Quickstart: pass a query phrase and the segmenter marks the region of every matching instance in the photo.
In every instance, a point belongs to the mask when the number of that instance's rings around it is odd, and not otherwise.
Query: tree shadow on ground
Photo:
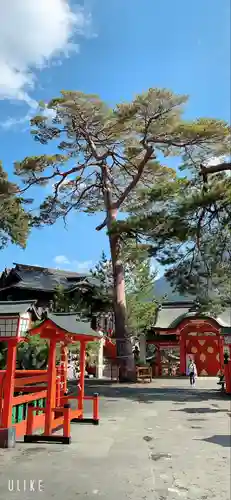
[[[196,402],[203,402],[212,400],[221,401],[227,401],[227,396],[222,395],[218,390],[212,389],[205,390],[174,387],[171,386],[167,387],[152,387],[141,384],[128,385],[112,384],[107,381],[91,380],[86,380],[85,387],[86,396],[97,392],[101,398],[104,398],[121,400],[125,399],[142,403],[150,404],[156,401],[170,401],[179,404],[189,403],[189,401]],[[69,384],[71,392],[76,393],[76,381],[75,384]],[[211,409],[212,414],[217,412],[220,410],[215,409]],[[174,411],[183,411],[183,409],[178,409]],[[223,411],[229,411],[229,409]]]
[[[230,448],[231,446],[231,436],[230,434],[228,435],[214,435],[210,437],[202,439],[204,441],[210,443],[219,445],[223,447],[227,447]]]
[[[210,414],[214,414],[222,412],[224,413],[230,411],[227,409],[216,409],[208,407],[202,407],[200,408],[183,408],[175,410],[169,410],[172,412],[177,412],[179,411],[184,412],[188,414],[205,414],[209,413]]]

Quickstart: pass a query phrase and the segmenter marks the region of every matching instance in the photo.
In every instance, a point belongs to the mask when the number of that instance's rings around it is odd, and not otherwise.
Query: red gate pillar
[[[81,341],[80,344],[80,371],[79,388],[78,405],[78,409],[81,410],[82,413],[81,418],[83,417],[83,412],[84,396],[84,392],[85,372],[85,363],[86,349],[86,345],[85,341]]]
[[[228,364],[227,362],[224,366],[225,383],[226,387],[226,392],[227,394],[231,394],[231,360],[228,360]]]
[[[11,427],[12,423],[12,401],[14,393],[14,382],[16,366],[17,341],[17,340],[9,340],[8,343],[7,359],[7,363],[4,382],[4,392],[3,407],[1,425],[2,428],[6,428]]]
[[[180,374],[186,374],[186,342],[185,337],[181,334],[179,339],[180,345]]]
[[[49,437],[52,433],[52,428],[53,410],[55,406],[56,392],[56,340],[51,339],[49,348],[48,369],[48,383],[47,392],[46,405],[45,420],[45,424],[44,435]]]
[[[13,340],[8,340],[7,363],[4,380],[2,380],[2,386],[3,393],[2,402],[3,406],[2,411],[2,415],[0,415],[0,448],[13,448],[15,445],[16,436],[15,431],[15,427],[12,426],[12,407],[14,392],[15,374],[16,366],[17,344],[17,339],[11,339]]]
[[[222,335],[219,335],[218,340],[219,357],[220,359],[220,374],[222,373],[224,366],[224,348],[223,350],[224,343],[224,339],[220,336]]]
[[[157,376],[161,376],[162,374],[162,370],[161,355],[160,347],[158,345],[157,358]]]

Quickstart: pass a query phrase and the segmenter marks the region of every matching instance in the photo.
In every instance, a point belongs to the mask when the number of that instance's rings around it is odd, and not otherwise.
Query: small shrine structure
[[[179,368],[179,375],[186,375],[189,358],[193,358],[197,366],[198,376],[216,376],[220,375],[224,368],[224,336],[227,329],[231,330],[231,309],[226,309],[216,318],[211,315],[203,315],[198,313],[195,309],[195,303],[189,302],[169,302],[165,302],[158,312],[156,324],[147,334],[146,341],[149,344],[154,344],[157,350],[155,364],[155,374],[160,376],[162,374],[161,357],[161,352],[166,349],[172,349],[179,354],[180,363]]]
[[[49,340],[49,351],[47,372],[48,376],[44,431],[43,435],[27,434],[24,438],[25,442],[48,441],[55,441],[59,440],[64,443],[70,444],[70,435],[66,436],[54,436],[53,433],[59,424],[59,411],[69,407],[72,400],[77,400],[77,408],[70,410],[69,422],[90,422],[95,425],[99,424],[98,409],[98,394],[87,397],[85,395],[85,369],[86,347],[87,343],[92,341],[101,339],[101,335],[97,332],[93,330],[88,322],[80,321],[76,313],[57,313],[55,314],[47,314],[46,318],[41,323],[30,330],[30,335],[34,335],[39,334],[41,338]],[[56,348],[57,344],[61,344],[61,355],[63,363],[67,365],[67,354],[66,345],[80,342],[80,374],[77,383],[77,396],[65,394],[62,389],[57,399],[57,383]],[[93,401],[93,419],[84,418],[84,399],[89,399]],[[68,434],[71,434],[69,429]]]
[[[7,343],[7,351],[6,370],[0,370],[0,447],[6,448],[15,446],[16,439],[24,434],[24,442],[50,441],[61,442],[68,445],[71,441],[70,428],[70,422],[83,423],[91,423],[98,426],[99,420],[99,404],[98,393],[91,396],[85,396],[84,383],[86,346],[88,342],[101,340],[101,335],[92,329],[89,322],[79,321],[78,315],[69,313],[53,314],[48,314],[38,325],[32,326],[31,319],[32,303],[18,302],[0,302],[0,340]],[[16,363],[17,345],[22,341],[26,341],[28,332],[32,335],[37,335],[49,341],[48,365],[46,370],[16,370]],[[67,345],[76,342],[80,342],[80,372],[77,384],[77,394],[70,394],[66,392],[67,386],[67,358],[68,354]],[[92,418],[84,418],[84,403],[86,399],[92,401]],[[60,362],[57,367],[56,350],[57,343],[61,350]],[[63,435],[55,434],[56,430],[63,428]],[[22,414],[19,422],[19,409],[23,404]],[[35,432],[43,428],[43,432],[38,434]]]

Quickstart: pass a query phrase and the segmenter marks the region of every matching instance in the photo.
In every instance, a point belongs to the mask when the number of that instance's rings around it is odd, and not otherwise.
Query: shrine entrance
[[[223,346],[223,339],[220,333],[220,326],[212,319],[189,319],[183,321],[178,327],[180,335],[181,357],[181,371],[187,372],[187,359],[192,355],[197,366],[198,376],[218,376],[221,372],[222,367],[224,363]]]
[[[176,370],[176,375],[183,375],[187,374],[187,366],[190,357],[194,359],[197,367],[198,376],[219,376],[222,370],[224,363],[224,346],[223,335],[221,335],[221,326],[217,323],[215,319],[207,317],[196,317],[191,315],[183,319],[180,317],[168,328],[154,328],[148,333],[147,340],[147,344],[154,344],[157,349],[155,376],[167,375],[166,370],[161,352],[168,350],[168,358],[170,348],[175,349],[178,347],[180,353],[179,358],[179,369]]]
[[[196,364],[199,376],[205,376],[209,375],[212,376],[216,376],[220,374],[221,365],[220,354],[218,347],[219,345],[219,339],[218,335],[213,337],[192,337],[186,339],[186,350],[188,355],[192,354]]]
[[[155,351],[154,359],[152,363],[152,371],[153,377],[166,376],[173,377],[179,375],[180,367],[180,349],[179,342],[176,338],[172,340],[165,339],[161,338],[156,338],[151,340],[147,340],[147,345],[154,345],[156,350]]]

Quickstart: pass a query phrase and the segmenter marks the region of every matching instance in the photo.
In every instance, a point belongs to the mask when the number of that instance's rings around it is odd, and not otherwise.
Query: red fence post
[[[71,409],[71,405],[69,404],[64,404],[64,408],[63,413],[64,417],[63,426],[63,437],[65,438],[65,442],[66,444],[70,444],[71,440],[70,431],[71,426],[70,425]]]
[[[231,360],[229,360],[228,363],[225,363],[224,366],[225,381],[226,387],[226,392],[227,394],[231,394]]]
[[[33,403],[29,403],[28,405],[27,416],[26,431],[26,435],[31,435],[33,434],[33,430],[34,412],[34,405]]]
[[[97,393],[96,392],[93,396],[93,421],[94,425],[98,425],[99,423],[99,394]]]

